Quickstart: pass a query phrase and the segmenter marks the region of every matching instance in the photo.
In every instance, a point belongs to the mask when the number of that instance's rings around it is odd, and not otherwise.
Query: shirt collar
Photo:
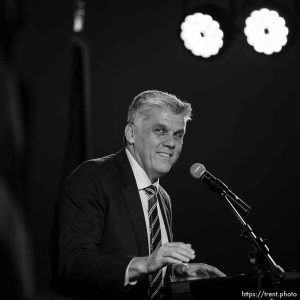
[[[137,184],[138,190],[141,190],[149,186],[150,185],[152,185],[151,181],[145,171],[139,164],[127,148],[125,148],[126,154],[128,158],[130,164],[134,174],[135,179]],[[159,179],[158,179],[152,184],[155,185],[158,190],[159,185]]]

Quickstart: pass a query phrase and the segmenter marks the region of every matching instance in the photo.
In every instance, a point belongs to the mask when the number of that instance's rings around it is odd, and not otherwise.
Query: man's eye
[[[175,133],[175,137],[178,139],[182,140],[184,136],[184,134],[180,133],[176,134]]]
[[[165,132],[165,130],[163,129],[157,129],[156,128],[155,133],[160,134],[164,134]]]

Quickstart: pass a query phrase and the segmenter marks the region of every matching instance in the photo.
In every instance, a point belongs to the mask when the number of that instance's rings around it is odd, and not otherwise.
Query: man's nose
[[[175,140],[173,136],[174,135],[170,135],[166,137],[163,143],[164,146],[171,148],[175,148]]]

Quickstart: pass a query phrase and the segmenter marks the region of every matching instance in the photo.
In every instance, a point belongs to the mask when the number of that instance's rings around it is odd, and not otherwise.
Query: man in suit
[[[191,105],[170,94],[154,90],[144,92],[135,97],[129,109],[127,123],[125,130],[125,148],[115,154],[85,162],[76,169],[65,181],[58,203],[56,214],[56,230],[54,263],[56,279],[56,285],[60,290],[84,299],[104,299],[108,298],[127,299],[163,299],[167,297],[167,281],[172,267],[177,276],[194,276],[201,273],[203,277],[225,276],[222,272],[215,268],[206,264],[192,265],[186,264],[195,258],[195,252],[190,244],[173,241],[171,201],[167,193],[159,184],[159,178],[167,174],[180,155],[187,122],[191,117]]]

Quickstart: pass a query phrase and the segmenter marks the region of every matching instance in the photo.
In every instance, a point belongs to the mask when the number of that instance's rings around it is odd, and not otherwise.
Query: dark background
[[[183,46],[178,34],[183,5],[180,0],[124,1],[93,1],[87,3],[84,37],[90,49],[92,145],[94,156],[99,157],[118,151],[122,145],[122,137],[128,107],[135,95],[147,89],[157,89],[172,93],[193,105],[193,120],[188,126],[182,155],[170,174],[160,180],[173,199],[174,227],[176,240],[191,243],[196,251],[196,261],[215,265],[229,275],[235,275],[253,270],[247,258],[250,247],[249,241],[239,239],[241,228],[230,209],[198,180],[193,179],[189,173],[190,166],[195,162],[203,163],[209,171],[226,183],[230,188],[254,209],[248,219],[256,233],[269,239],[268,245],[275,261],[288,271],[300,269],[299,254],[300,247],[298,230],[300,221],[299,186],[300,148],[299,105],[300,44],[297,38],[282,54],[269,57],[255,53],[247,44],[241,28],[234,33],[230,44],[222,55],[207,61],[192,56]],[[25,213],[34,250],[36,280],[38,289],[45,290],[49,284],[49,270],[47,252],[47,244],[62,170],[68,130],[71,65],[70,38],[72,34],[73,0],[38,1],[27,0],[24,11],[26,19],[16,43],[18,72],[28,87],[30,126],[28,163],[30,167],[27,175],[28,197]]]

